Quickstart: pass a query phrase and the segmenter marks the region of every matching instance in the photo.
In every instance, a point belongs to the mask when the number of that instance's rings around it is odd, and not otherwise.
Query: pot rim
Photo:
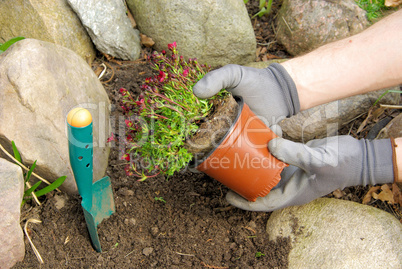
[[[238,120],[242,112],[244,105],[244,101],[242,97],[240,96],[233,96],[233,97],[238,104],[239,109],[238,110],[237,114],[231,126],[224,136],[221,138],[217,144],[217,146],[213,149],[201,159],[197,160],[192,159],[189,163],[188,166],[190,169],[194,169],[210,157],[213,153],[233,131],[235,124]]]

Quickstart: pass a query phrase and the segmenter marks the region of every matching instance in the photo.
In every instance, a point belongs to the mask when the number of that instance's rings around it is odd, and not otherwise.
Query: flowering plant
[[[199,127],[197,123],[209,114],[213,106],[211,100],[202,100],[193,95],[192,89],[195,83],[199,80],[210,70],[210,66],[200,63],[195,59],[185,60],[183,56],[178,55],[176,42],[167,45],[172,55],[169,57],[165,50],[160,53],[154,51],[148,59],[152,64],[157,73],[154,77],[147,78],[141,88],[141,92],[135,99],[127,89],[119,89],[123,97],[122,106],[123,112],[126,116],[125,123],[127,127],[124,140],[125,148],[123,158],[131,162],[125,167],[126,174],[138,176],[142,180],[160,174],[170,175],[184,168],[194,156],[185,146],[186,139],[195,133]],[[226,93],[221,92],[220,96]]]

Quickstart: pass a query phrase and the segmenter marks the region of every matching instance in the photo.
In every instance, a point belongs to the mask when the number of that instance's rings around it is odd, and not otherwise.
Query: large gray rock
[[[243,0],[210,0],[206,1],[190,0],[174,0],[168,1],[150,0],[146,1],[140,0],[128,0],[127,3],[141,32],[150,37],[155,41],[155,49],[160,51],[167,48],[167,43],[177,42],[178,49],[180,54],[187,58],[198,58],[202,63],[206,63],[213,66],[223,65],[231,63],[244,64],[255,60],[255,56],[256,42],[254,32],[245,6]]]
[[[356,269],[379,268],[401,268],[402,262],[402,224],[392,215],[382,210],[352,202],[327,198],[321,198],[303,206],[296,206],[273,212],[267,223],[267,230],[270,240],[274,240],[278,237],[290,237],[292,246],[289,256],[289,269],[295,268],[352,268]]]
[[[23,234],[20,224],[20,211],[24,190],[24,180],[22,171],[20,167],[4,159],[0,158],[0,266],[2,269],[11,268],[16,262],[24,260],[25,248]]]
[[[46,42],[33,39],[26,39],[16,43],[0,55],[0,143],[11,153],[10,142],[14,141],[22,156],[24,162],[29,165],[37,160],[36,172],[43,177],[51,181],[66,174],[67,178],[60,189],[73,193],[77,191],[69,161],[66,127],[66,116],[71,109],[78,106],[86,108],[90,111],[93,117],[94,135],[94,179],[98,179],[104,176],[108,161],[109,149],[105,140],[110,136],[109,127],[109,99],[103,87],[87,63],[74,52],[66,48]]]
[[[127,9],[122,0],[102,0],[104,1],[90,0],[85,1],[77,0],[67,0],[71,7],[76,12],[92,39],[98,50],[114,57],[126,60],[135,60],[139,57],[141,48],[139,34],[134,30],[126,13]]]
[[[74,51],[83,58],[88,61],[92,61],[96,55],[93,45],[88,35],[82,25],[79,19],[67,3],[66,0],[43,1],[39,0],[4,0],[0,2],[0,43],[1,43],[17,36],[22,36],[28,38],[33,38],[54,43],[68,48]]]
[[[299,55],[307,52],[327,43],[347,37],[362,31],[369,25],[365,11],[358,7],[354,0],[336,1],[308,0],[284,0],[281,8],[277,17],[277,38],[279,42],[283,44],[288,52],[293,55]]]
[[[367,113],[369,109],[374,103],[387,89],[350,97],[311,108],[291,117],[283,120],[279,123],[285,136],[293,141],[306,142],[313,139],[336,135],[338,130],[347,123],[357,117]],[[381,99],[380,103],[385,104],[397,104],[399,101],[399,93],[389,93]]]

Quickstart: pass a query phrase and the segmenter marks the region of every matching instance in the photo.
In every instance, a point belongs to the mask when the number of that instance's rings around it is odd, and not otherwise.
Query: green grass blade
[[[4,52],[6,50],[12,45],[17,42],[26,38],[22,37],[16,37],[14,38],[13,38],[7,41],[3,44],[0,46],[0,50]]]
[[[25,182],[28,182],[29,181],[33,171],[34,170],[36,166],[36,161],[37,161],[36,159],[30,168],[26,175]]]
[[[21,164],[22,162],[22,160],[19,152],[14,142],[15,141],[11,141],[13,151],[15,159],[17,159]]]
[[[402,93],[402,91],[400,90],[388,90],[382,94],[374,103],[373,106],[375,106],[386,94],[391,93]]]
[[[42,182],[40,181],[39,181],[36,183],[30,188],[24,192],[24,197],[27,196],[28,196],[37,189]]]
[[[39,197],[48,193],[56,189],[65,181],[66,177],[67,176],[63,176],[61,177],[60,177],[51,184],[40,190],[36,192],[35,193],[36,196]]]

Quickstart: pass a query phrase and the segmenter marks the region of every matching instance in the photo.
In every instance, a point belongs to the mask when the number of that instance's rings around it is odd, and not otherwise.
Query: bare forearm
[[[385,18],[359,34],[324,46],[308,54],[290,60],[282,64],[291,76],[296,84],[300,102],[301,111],[315,106],[346,97],[388,87],[402,84],[402,9]]]

